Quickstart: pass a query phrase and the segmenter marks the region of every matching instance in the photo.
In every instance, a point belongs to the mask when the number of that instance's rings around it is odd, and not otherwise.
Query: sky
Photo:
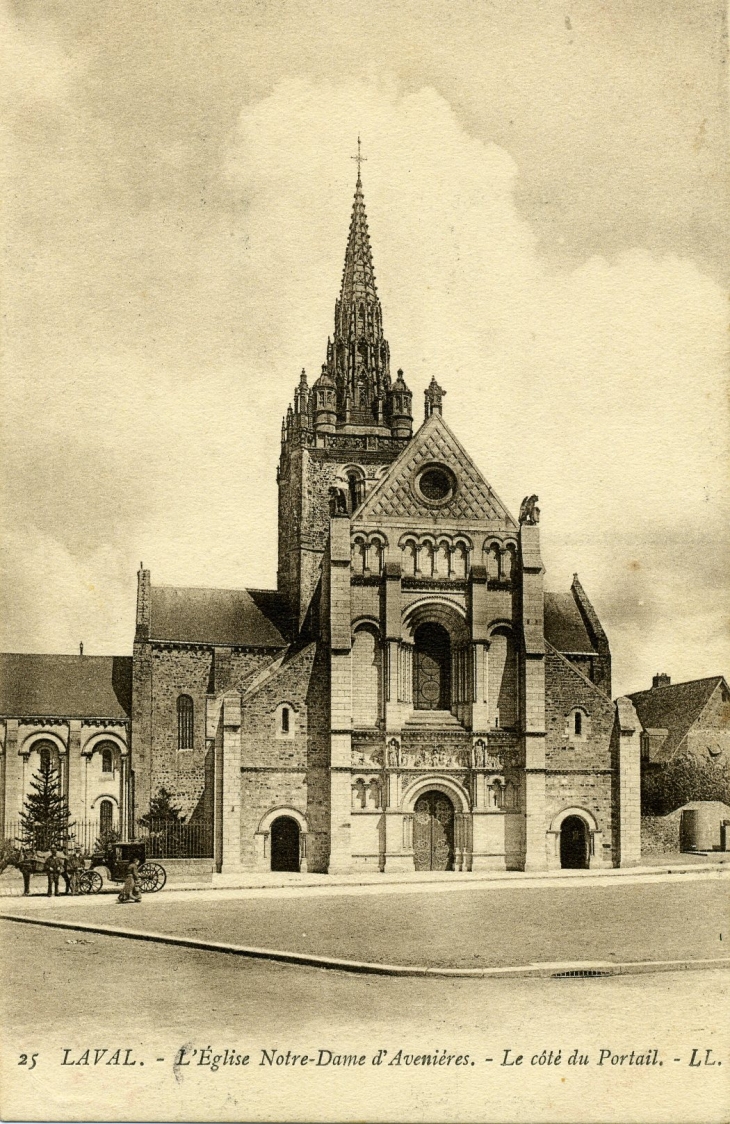
[[[276,1],[181,0],[90,5],[80,0],[17,1],[3,7],[4,198],[2,326],[2,591],[0,648],[17,651],[115,653],[131,652],[137,568],[142,560],[158,584],[273,588],[276,580],[276,468],[281,420],[302,366],[316,378],[331,333],[354,188],[356,142],[362,135],[364,192],[392,365],[403,368],[417,407],[433,374],[446,390],[445,418],[513,514],[525,494],[539,494],[546,589],[564,590],[576,571],[605,625],[613,653],[614,693],[645,688],[658,670],[679,680],[730,672],[730,458],[727,349],[728,143],[724,6],[707,0],[584,0],[580,4],[502,0]]]

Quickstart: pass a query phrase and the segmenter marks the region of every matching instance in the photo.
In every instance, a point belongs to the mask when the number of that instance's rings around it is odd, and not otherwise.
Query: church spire
[[[377,291],[362,183],[361,166],[366,158],[362,156],[358,137],[357,176],[339,298],[336,303],[334,338],[327,345],[327,371],[336,384],[338,423],[350,426],[387,426],[390,409],[390,394],[389,347],[382,330],[382,311]]]

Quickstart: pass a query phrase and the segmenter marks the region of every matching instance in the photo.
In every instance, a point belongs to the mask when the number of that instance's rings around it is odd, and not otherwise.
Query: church
[[[545,592],[537,495],[527,495],[515,520],[451,430],[445,416],[445,391],[433,376],[418,410],[401,369],[394,374],[377,290],[359,165],[333,334],[319,375],[311,386],[303,370],[282,424],[278,473],[278,574],[276,591],[173,587],[154,583],[151,571],[139,568],[133,658],[5,655],[0,701],[3,736],[2,811],[6,825],[17,818],[28,783],[44,752],[57,760],[73,816],[101,816],[129,838],[161,787],[171,793],[188,821],[209,824],[214,881],[231,884],[246,871],[294,871],[327,873],[516,870],[624,866],[640,860],[640,725],[630,699],[611,700],[611,654],[606,634],[576,574],[568,592]]]

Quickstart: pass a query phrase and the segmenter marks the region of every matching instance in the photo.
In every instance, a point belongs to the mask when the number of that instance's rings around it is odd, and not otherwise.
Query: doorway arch
[[[563,869],[587,869],[589,865],[589,838],[588,827],[585,820],[577,815],[568,815],[563,820],[560,826],[560,864]]]
[[[271,870],[282,872],[300,872],[300,828],[298,822],[291,816],[282,815],[278,817],[271,823],[270,834],[271,858]]]
[[[420,794],[414,803],[413,824],[413,839],[414,865],[416,870],[437,870],[448,871],[454,869],[454,834],[455,812],[454,805],[448,796],[441,789],[430,789]]]
[[[449,710],[451,705],[451,641],[449,633],[443,625],[434,621],[427,621],[417,627],[414,634],[413,680],[413,705],[416,710]]]

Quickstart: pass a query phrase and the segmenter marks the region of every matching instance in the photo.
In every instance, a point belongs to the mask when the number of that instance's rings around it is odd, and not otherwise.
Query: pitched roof
[[[132,657],[1,653],[0,658],[0,713],[6,716],[36,716],[82,718],[113,718],[121,720],[128,718],[131,708]]]
[[[274,591],[168,587],[163,586],[151,586],[151,608],[150,639],[247,647],[285,647],[287,643],[284,637],[287,630],[287,608],[284,596]]]
[[[722,675],[658,687],[628,695],[634,706],[644,729],[668,729],[666,738],[652,760],[663,763],[670,760],[703,710],[717,686],[724,681]]]
[[[561,653],[591,653],[595,651],[582,616],[572,593],[562,593],[544,592],[544,612],[545,616],[544,627],[546,640]]]

